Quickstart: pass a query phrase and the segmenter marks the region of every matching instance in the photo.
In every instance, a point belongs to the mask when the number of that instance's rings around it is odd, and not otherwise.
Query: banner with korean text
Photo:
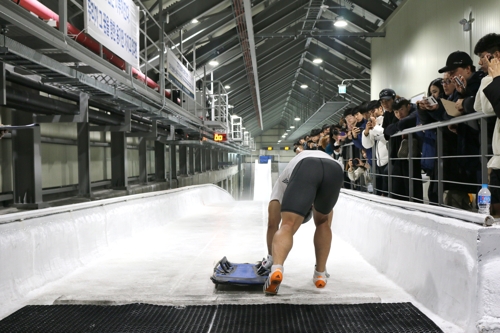
[[[186,94],[194,100],[195,87],[194,78],[193,74],[189,71],[187,67],[183,65],[181,61],[169,50],[167,53],[167,66],[168,80],[171,82]]]
[[[133,67],[139,68],[139,9],[132,0],[84,0],[84,19],[86,32],[108,49],[123,59]]]

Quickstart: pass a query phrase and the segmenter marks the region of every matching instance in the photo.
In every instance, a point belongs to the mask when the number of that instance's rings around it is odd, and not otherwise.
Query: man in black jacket
[[[412,141],[413,148],[411,153],[409,153],[406,145],[406,152],[402,154],[401,150],[404,150],[403,140],[402,136],[391,136],[398,132],[417,126],[417,106],[406,99],[401,97],[396,99],[393,106],[394,114],[395,118],[393,123],[384,128],[384,133],[385,139],[389,141],[390,150],[389,154],[391,166],[391,177],[396,176],[409,177],[409,154],[419,156],[411,156],[417,158],[412,158],[413,170],[412,178],[413,194],[413,200],[419,202],[423,202],[423,192],[422,181],[417,179],[421,179],[421,168],[419,159],[421,150],[421,145],[417,138],[417,134],[412,135],[416,140]],[[410,183],[408,178],[393,177],[390,191],[395,199],[404,200],[408,201],[410,193],[409,189]]]

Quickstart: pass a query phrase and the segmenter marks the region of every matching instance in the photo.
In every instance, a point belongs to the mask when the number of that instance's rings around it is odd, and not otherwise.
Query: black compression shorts
[[[302,160],[296,165],[290,177],[289,182],[283,196],[281,207],[281,212],[291,212],[305,217],[313,203],[316,211],[325,215],[330,213],[338,199],[343,180],[343,170],[339,163],[331,159],[310,157]]]

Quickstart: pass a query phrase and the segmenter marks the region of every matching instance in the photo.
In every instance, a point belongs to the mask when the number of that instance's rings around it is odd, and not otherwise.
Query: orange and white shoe
[[[313,277],[313,281],[317,289],[318,288],[323,288],[325,287],[327,283],[328,273],[324,272],[317,272],[315,269]]]
[[[283,273],[282,269],[278,268],[274,270],[273,270],[266,281],[265,285],[264,286],[264,293],[267,295],[276,295],[278,292],[281,283],[283,279]]]

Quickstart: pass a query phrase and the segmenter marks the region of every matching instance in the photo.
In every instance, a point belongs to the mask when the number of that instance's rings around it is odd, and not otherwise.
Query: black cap
[[[469,66],[473,66],[473,62],[471,58],[466,52],[460,51],[455,51],[449,55],[446,62],[446,66],[438,70],[440,71],[437,72],[442,73],[452,71],[460,67],[464,68],[465,67]]]
[[[402,108],[402,107],[407,105],[410,104],[410,101],[403,97],[400,97],[395,100],[393,105],[392,108],[394,110],[398,110]]]
[[[387,88],[385,89],[383,89],[379,94],[379,99],[394,99],[396,96],[396,94],[394,90]]]

